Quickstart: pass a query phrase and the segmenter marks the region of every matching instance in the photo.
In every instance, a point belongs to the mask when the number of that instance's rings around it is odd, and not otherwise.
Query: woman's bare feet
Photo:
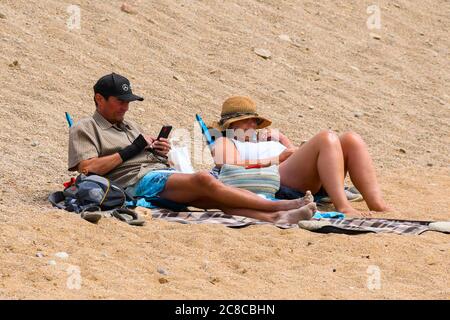
[[[370,206],[369,207],[370,210],[376,212],[381,213],[385,213],[392,212],[393,210],[393,208],[389,206],[383,201],[380,202],[382,203],[378,203],[374,205]]]
[[[362,212],[355,209],[351,207],[345,207],[347,208],[342,208],[336,209],[337,211],[345,214],[346,216],[351,217],[370,217],[372,213],[368,212]]]
[[[299,221],[304,220],[310,220],[314,214],[317,210],[316,204],[313,202],[308,204],[307,204],[300,208],[282,212],[280,212],[278,217],[279,218],[274,221],[275,224],[297,224]]]

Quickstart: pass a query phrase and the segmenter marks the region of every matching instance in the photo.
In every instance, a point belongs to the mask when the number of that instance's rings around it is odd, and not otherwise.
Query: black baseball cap
[[[120,100],[129,102],[139,100],[137,101],[142,101],[145,99],[132,93],[132,90],[130,82],[128,79],[118,74],[112,73],[100,78],[94,86],[94,94],[100,93],[99,94],[106,98],[113,96]]]

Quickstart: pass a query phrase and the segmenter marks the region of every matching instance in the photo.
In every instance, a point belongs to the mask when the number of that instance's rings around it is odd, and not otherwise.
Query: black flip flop
[[[145,220],[139,216],[139,214],[132,210],[127,208],[117,208],[119,209],[115,209],[112,213],[112,216],[131,225],[136,226],[142,226],[145,224]]]

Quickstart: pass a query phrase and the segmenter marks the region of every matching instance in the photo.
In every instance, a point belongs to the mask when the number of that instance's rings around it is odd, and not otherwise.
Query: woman
[[[257,114],[255,103],[248,97],[235,96],[228,99],[222,105],[221,119],[213,126],[222,131],[226,131],[226,137],[217,139],[214,146],[213,155],[217,166],[220,167],[224,164],[232,164],[242,166],[254,165],[261,166],[279,165],[281,184],[302,192],[309,190],[314,194],[323,186],[330,197],[337,211],[353,216],[365,215],[352,208],[344,191],[344,180],[347,172],[355,186],[361,193],[371,211],[385,212],[390,210],[383,198],[376,176],[374,167],[366,145],[360,136],[352,132],[347,132],[339,136],[332,131],[324,130],[299,147],[294,146],[288,138],[282,134],[271,130],[255,135],[255,130],[269,127],[271,121]]]

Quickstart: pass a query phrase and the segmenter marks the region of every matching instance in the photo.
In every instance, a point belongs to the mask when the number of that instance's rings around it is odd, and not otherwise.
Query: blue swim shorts
[[[141,206],[141,207],[154,208],[161,207],[170,209],[176,211],[182,211],[186,210],[186,205],[177,203],[169,200],[160,198],[159,195],[164,189],[168,179],[173,174],[178,172],[173,169],[166,169],[164,170],[158,170],[150,171],[133,186],[127,188],[127,191],[134,197],[138,199],[136,200],[127,202],[126,205],[130,207]]]

